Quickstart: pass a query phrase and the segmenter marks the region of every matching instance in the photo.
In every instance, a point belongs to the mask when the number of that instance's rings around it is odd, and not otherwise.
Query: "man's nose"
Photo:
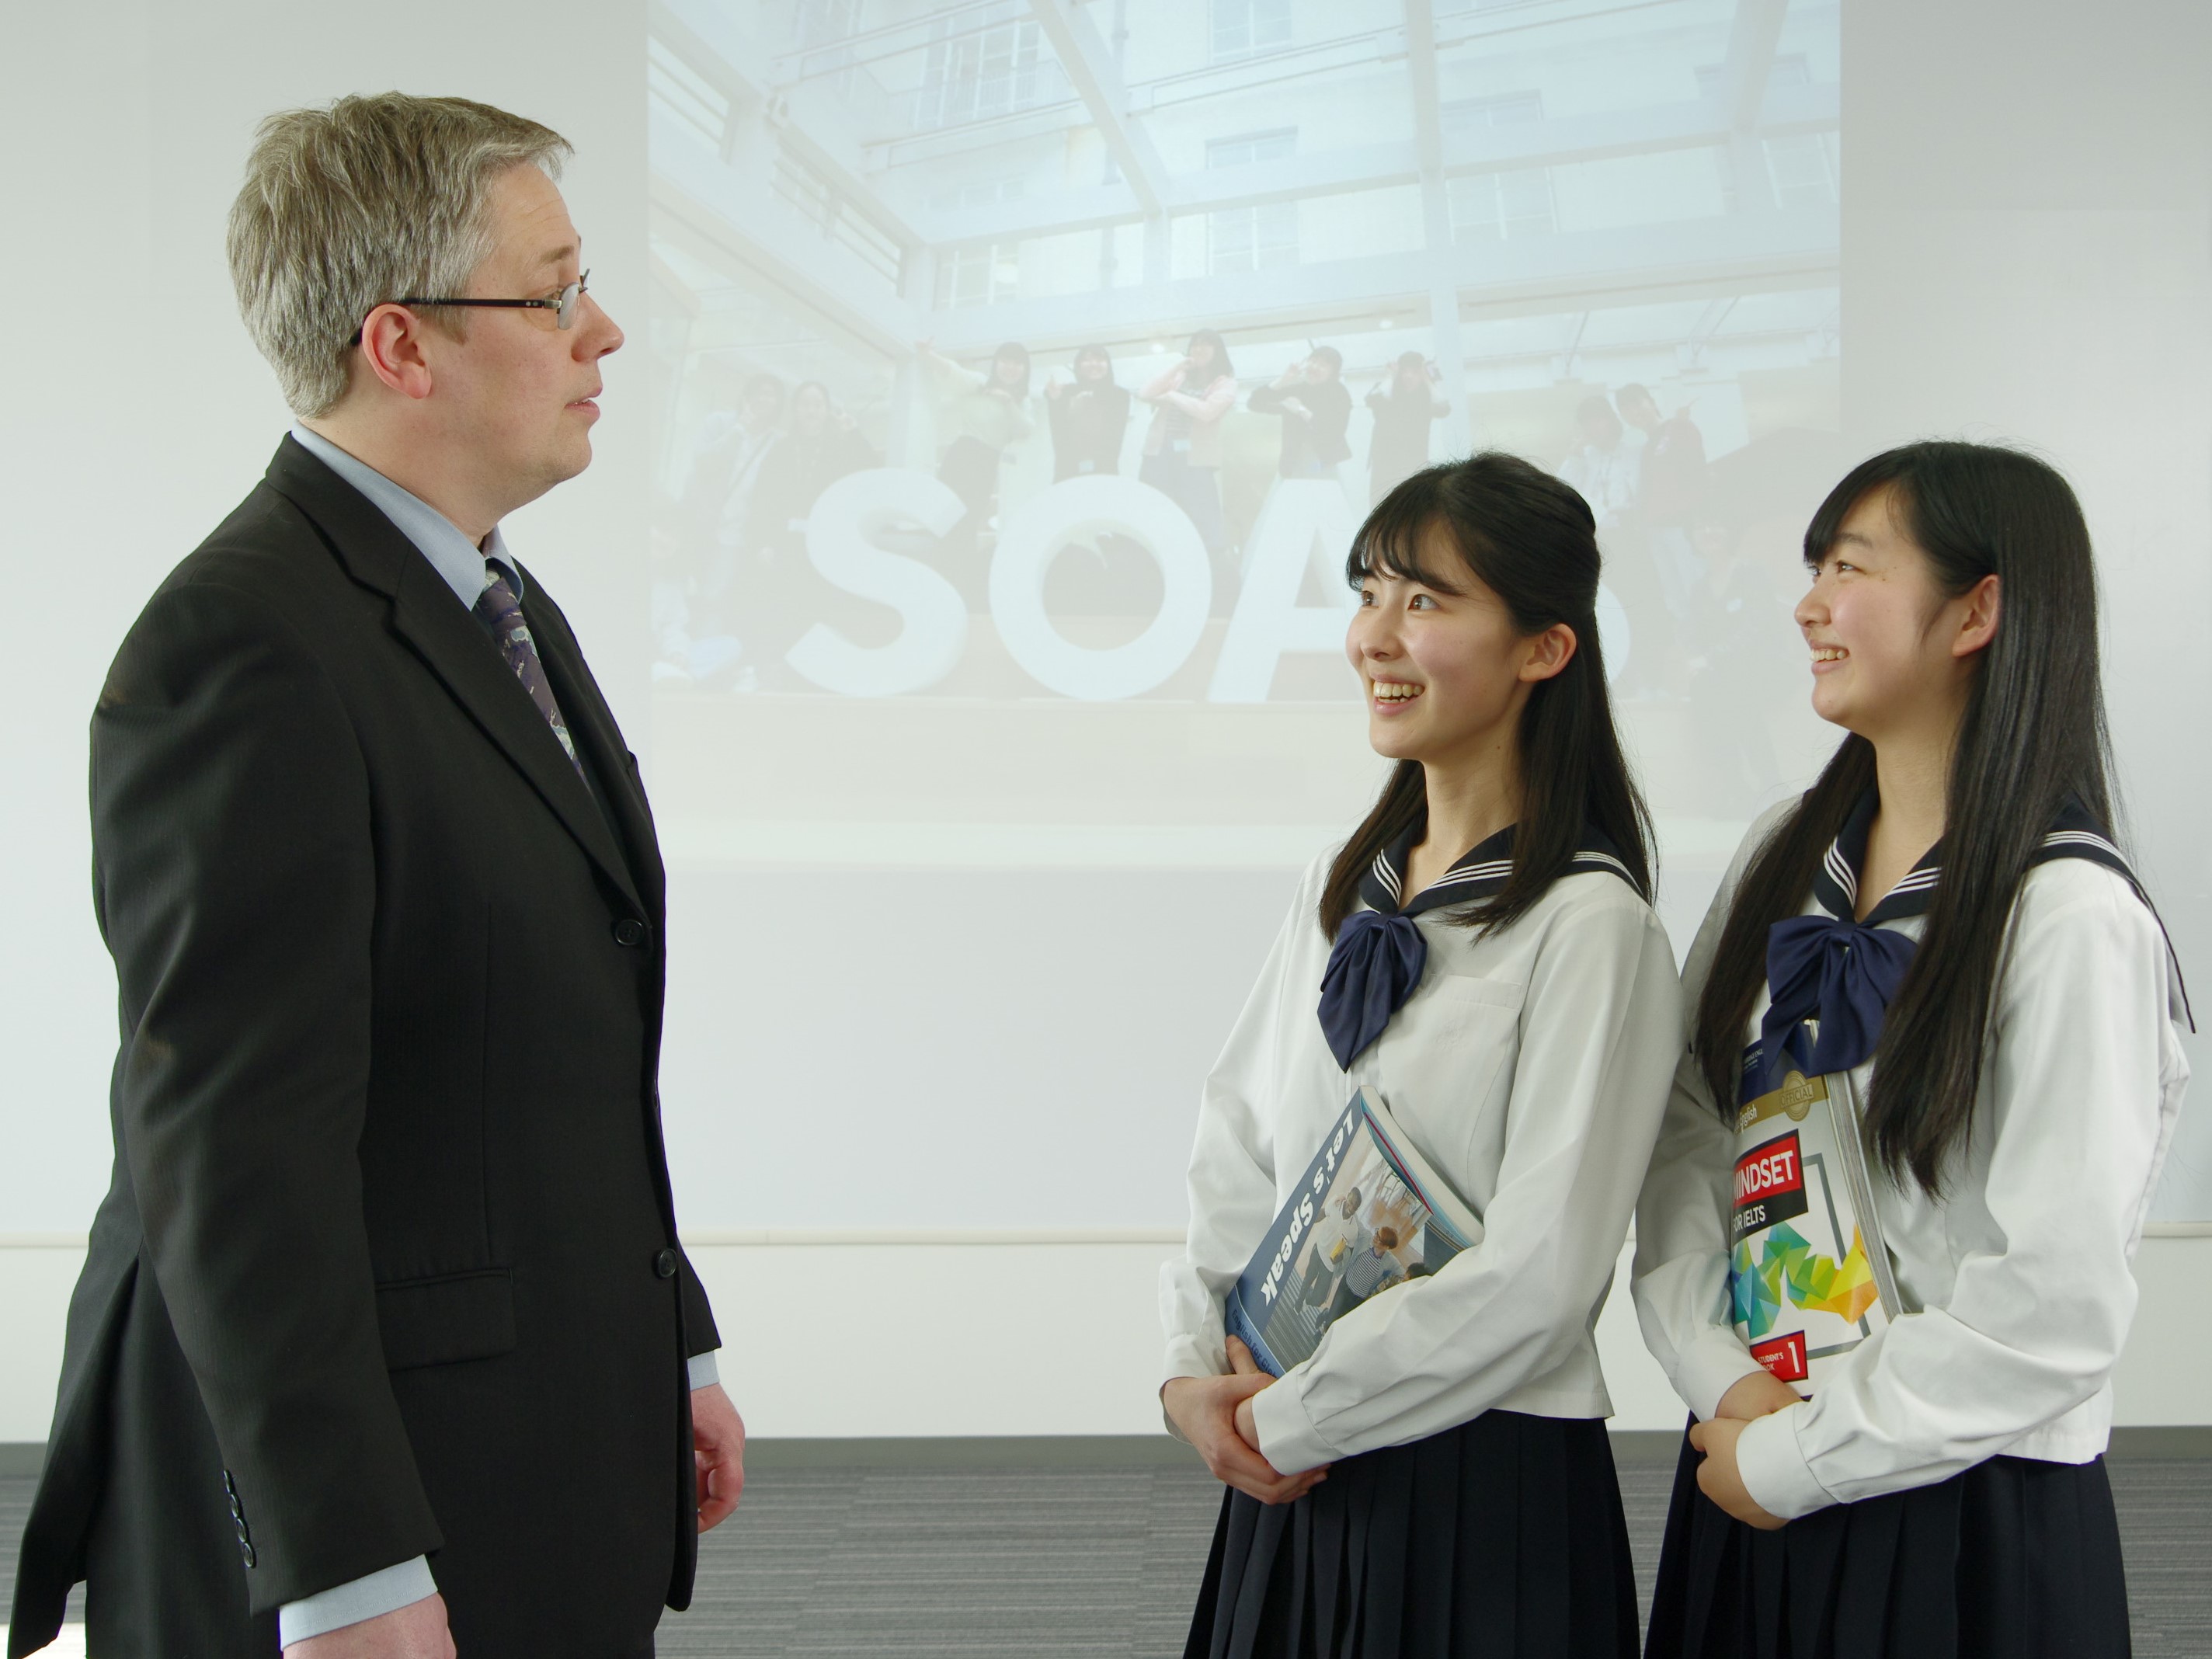
[[[603,356],[620,349],[625,341],[625,334],[593,296],[587,293],[580,297],[580,302],[586,308],[580,331],[578,356],[588,358]]]

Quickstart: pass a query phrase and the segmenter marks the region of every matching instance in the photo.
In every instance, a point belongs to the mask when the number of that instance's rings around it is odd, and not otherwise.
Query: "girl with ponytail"
[[[1509,455],[1485,454],[1415,474],[1389,494],[1360,531],[1346,568],[1361,597],[1346,647],[1366,696],[1371,745],[1394,763],[1377,803],[1346,842],[1310,866],[1254,991],[1204,1089],[1190,1172],[1188,1246],[1163,1273],[1166,1417],[1228,1486],[1187,1652],[1200,1656],[1361,1656],[1365,1659],[1632,1655],[1638,1609],[1620,1501],[1603,1422],[1610,1409],[1592,1338],[1680,1048],[1680,995],[1672,953],[1654,912],[1648,819],[1614,732],[1595,616],[1600,564],[1590,509],[1570,487]],[[1387,1287],[1363,1300],[1342,1294],[1312,1356],[1273,1379],[1224,1331],[1224,1298],[1354,1091],[1379,1095],[1404,1135],[1482,1220],[1480,1242],[1443,1261],[1360,1262]],[[1373,1255],[1407,1250],[1391,1217],[1365,1210],[1332,1224]],[[1326,1273],[1309,1298],[1330,1304]]]

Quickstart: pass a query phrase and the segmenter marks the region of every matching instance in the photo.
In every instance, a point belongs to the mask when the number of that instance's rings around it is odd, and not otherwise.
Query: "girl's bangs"
[[[1886,486],[1893,489],[1892,511],[1906,527],[1912,526],[1916,509],[1910,471],[1896,453],[1875,456],[1855,467],[1827,494],[1808,523],[1803,540],[1803,562],[1816,569],[1826,558],[1848,516],[1873,492]]]
[[[1426,533],[1445,521],[1432,502],[1402,485],[1372,512],[1353,543],[1346,564],[1347,584],[1356,588],[1371,575],[1389,575],[1452,595],[1465,592],[1465,568],[1446,571],[1432,562],[1438,541],[1450,542],[1449,532],[1440,539]]]

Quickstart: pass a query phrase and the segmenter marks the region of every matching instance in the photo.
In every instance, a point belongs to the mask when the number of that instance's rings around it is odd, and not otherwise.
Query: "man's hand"
[[[1239,1429],[1250,1424],[1249,1400],[1275,1380],[1258,1369],[1244,1343],[1231,1336],[1227,1349],[1234,1371],[1228,1376],[1173,1378],[1162,1388],[1161,1397],[1168,1414],[1218,1479],[1266,1504],[1295,1501],[1327,1477],[1326,1466],[1285,1477],[1276,1471],[1256,1449],[1255,1436]]]
[[[457,1650],[449,1632],[445,1603],[441,1595],[434,1595],[401,1608],[289,1645],[283,1650],[283,1659],[457,1659]]]
[[[1748,1421],[1799,1403],[1801,1397],[1795,1389],[1762,1368],[1742,1377],[1723,1395],[1714,1416]]]
[[[1696,1477],[1701,1492],[1731,1517],[1759,1529],[1778,1530],[1788,1523],[1759,1506],[1744,1485],[1736,1459],[1736,1445],[1748,1423],[1739,1419],[1719,1418],[1693,1425],[1688,1433],[1692,1446],[1704,1455]]]
[[[698,1531],[703,1534],[726,1520],[738,1505],[744,1482],[743,1457],[746,1434],[739,1414],[719,1383],[692,1390],[690,1395],[696,1473]]]

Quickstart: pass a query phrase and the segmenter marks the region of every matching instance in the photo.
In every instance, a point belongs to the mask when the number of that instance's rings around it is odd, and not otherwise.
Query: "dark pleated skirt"
[[[2130,1652],[2127,1600],[2115,1509],[2103,1460],[2080,1466],[1998,1456],[1939,1484],[1820,1510],[1773,1532],[1736,1522],[1703,1495],[1695,1482],[1698,1455],[1685,1440],[1669,1507],[1645,1659],[2121,1659]]]
[[[1309,1495],[1288,1505],[1265,1505],[1233,1490],[1225,1494],[1186,1651],[1187,1659],[1634,1659],[1638,1606],[1626,1531],[1609,1443],[1601,1420],[1548,1419],[1495,1410],[1431,1438],[1340,1461]]]

